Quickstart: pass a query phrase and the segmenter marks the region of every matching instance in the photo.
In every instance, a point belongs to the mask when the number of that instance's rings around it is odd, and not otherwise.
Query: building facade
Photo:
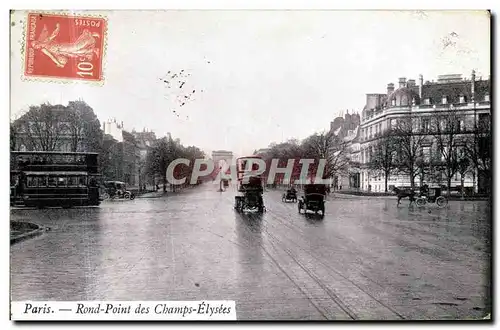
[[[346,169],[340,169],[331,179],[330,184],[334,190],[357,190],[360,186],[360,179],[359,154],[360,148],[359,139],[360,115],[356,113],[351,114],[347,111],[344,116],[335,118],[330,124],[330,132],[332,137],[335,141],[332,145],[332,153],[334,153],[334,157],[345,157]],[[342,141],[345,147],[341,148],[344,156],[340,155],[338,151],[333,151],[340,149],[334,143],[339,141]],[[340,162],[344,160],[336,160]]]
[[[144,128],[142,132],[131,131],[137,143],[139,158],[137,166],[138,176],[138,181],[140,188],[150,185],[154,185],[160,179],[155,179],[155,177],[151,177],[146,174],[146,162],[148,154],[151,148],[154,144],[157,139],[155,133]]]
[[[413,127],[413,134],[418,134],[426,136],[421,151],[423,159],[439,159],[441,153],[438,149],[435,135],[430,128],[439,116],[455,115],[458,119],[457,127],[461,136],[476,134],[478,127],[478,123],[491,123],[490,80],[478,79],[473,71],[469,80],[459,75],[441,75],[436,82],[424,81],[420,74],[418,86],[413,79],[400,78],[397,90],[391,82],[387,86],[387,92],[383,94],[366,94],[366,104],[362,112],[360,130],[361,190],[380,192],[385,191],[385,180],[384,176],[371,170],[369,165],[373,151],[373,147],[386,131],[393,129],[402,120],[411,118]],[[462,178],[458,172],[452,179],[451,188],[463,185],[477,192],[485,191],[487,179],[476,170],[467,172]],[[388,179],[389,190],[392,186],[402,187],[410,187],[410,179],[407,175],[393,174]],[[424,175],[417,175],[416,181],[421,184],[424,180],[429,185],[442,185],[442,175]],[[428,171],[440,173],[441,169],[435,169]]]
[[[136,140],[133,134],[124,130],[123,125],[123,121],[120,125],[116,120],[109,120],[103,123],[104,137],[104,144],[107,155],[106,156],[106,166],[104,173],[107,180],[122,181],[131,186],[139,186],[139,178],[138,165],[140,161],[140,151]]]
[[[11,124],[10,139],[11,137],[11,150],[16,151],[43,151],[66,152],[99,152],[99,147],[102,141],[102,135],[99,129],[100,124],[96,117],[91,119],[81,116],[68,106],[58,105],[43,104],[38,107],[33,107],[26,113]]]

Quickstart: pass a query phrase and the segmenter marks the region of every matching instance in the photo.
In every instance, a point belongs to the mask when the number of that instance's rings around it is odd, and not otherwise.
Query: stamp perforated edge
[[[29,10],[23,10],[24,16],[23,27],[23,31],[20,42],[21,44],[21,57],[21,80],[27,82],[37,82],[67,84],[82,83],[97,86],[103,86],[106,80],[105,74],[106,70],[106,62],[108,39],[108,17],[103,15],[92,13],[87,14],[85,11],[51,11]],[[28,33],[28,18],[29,14],[35,14],[59,16],[90,17],[103,19],[105,23],[103,30],[103,46],[101,64],[101,79],[97,81],[77,78],[70,78],[51,76],[28,76],[24,75],[26,62],[26,37]]]

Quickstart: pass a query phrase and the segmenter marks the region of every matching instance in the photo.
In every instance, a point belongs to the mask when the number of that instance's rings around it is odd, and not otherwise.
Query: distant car
[[[105,181],[104,184],[105,191],[103,195],[103,200],[110,199],[127,199],[131,200],[135,199],[135,194],[130,191],[126,189],[126,185],[124,182],[116,181]]]
[[[282,201],[285,202],[291,201],[293,202],[297,202],[297,194],[296,190],[290,189],[289,189],[284,193],[283,193],[282,197]]]
[[[308,210],[317,213],[321,212],[321,215],[324,216],[325,214],[326,185],[322,184],[309,184],[304,186],[303,195],[298,201],[298,210],[300,214],[303,210],[305,215]]]

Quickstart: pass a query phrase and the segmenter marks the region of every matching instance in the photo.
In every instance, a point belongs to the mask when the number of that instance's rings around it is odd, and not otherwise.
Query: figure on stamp
[[[60,26],[58,22],[55,29],[49,37],[47,26],[45,25],[38,39],[38,40],[32,42],[33,49],[39,49],[53,61],[58,67],[63,68],[66,64],[69,58],[79,58],[83,57],[88,60],[92,60],[94,55],[99,56],[99,49],[95,47],[97,38],[101,36],[97,33],[91,32],[87,29],[83,30],[82,34],[72,43],[58,43],[53,39],[58,35]]]

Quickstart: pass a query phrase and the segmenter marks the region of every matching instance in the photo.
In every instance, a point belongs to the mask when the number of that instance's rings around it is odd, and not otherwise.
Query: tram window
[[[68,179],[68,186],[73,186],[71,187],[78,186],[79,181],[77,176],[69,176]]]
[[[30,187],[36,187],[38,186],[37,177],[30,176],[28,177],[27,178],[27,186]]]
[[[66,187],[67,185],[67,177],[58,177],[58,181],[57,179],[58,185],[60,187]]]
[[[86,186],[87,182],[87,177],[83,176],[79,176],[79,184],[77,185],[82,186]]]
[[[52,176],[48,177],[48,186],[51,187],[56,187],[57,184],[56,177],[50,177]]]
[[[41,187],[46,187],[47,185],[47,177],[43,176],[39,176],[38,179],[38,186]]]
[[[19,177],[16,175],[12,175],[10,179],[11,185],[12,186],[18,185],[19,181]]]
[[[97,181],[95,177],[90,177],[89,180],[89,186],[94,187],[98,186],[98,185]]]

